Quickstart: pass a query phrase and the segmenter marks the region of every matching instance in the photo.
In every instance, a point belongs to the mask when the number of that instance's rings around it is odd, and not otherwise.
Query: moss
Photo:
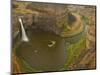
[[[68,49],[67,52],[68,56],[67,54],[67,60],[65,65],[65,69],[69,69],[70,65],[76,61],[77,61],[80,54],[85,47],[86,41],[85,40],[87,39],[83,38],[80,40],[80,41],[74,44],[71,44]]]
[[[41,70],[38,70],[33,68],[28,64],[27,63],[27,62],[22,59],[18,58],[20,59],[17,60],[22,71],[21,70],[22,73],[31,72],[41,72]]]

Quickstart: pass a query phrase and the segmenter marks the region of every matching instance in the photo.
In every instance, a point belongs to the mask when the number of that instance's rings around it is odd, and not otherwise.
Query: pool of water
[[[67,50],[66,47],[65,40],[61,37],[52,33],[48,32],[45,32],[40,30],[36,31],[35,30],[31,31],[27,31],[27,33],[29,40],[28,42],[21,41],[21,43],[16,49],[16,53],[17,57],[24,60],[27,64],[33,68],[45,71],[55,71],[60,69],[63,68],[63,67],[65,63],[67,54],[65,53],[67,53],[66,50]]]

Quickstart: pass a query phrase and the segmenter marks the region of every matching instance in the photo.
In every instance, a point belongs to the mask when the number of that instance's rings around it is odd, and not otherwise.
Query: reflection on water
[[[66,51],[65,40],[59,36],[52,33],[46,32],[40,30],[36,31],[34,30],[30,32],[29,30],[28,34],[29,42],[26,42],[22,41],[20,45],[17,47],[16,52],[17,56],[20,58],[25,60],[31,67],[42,70],[49,71],[57,70],[62,68],[65,63],[66,59]]]

